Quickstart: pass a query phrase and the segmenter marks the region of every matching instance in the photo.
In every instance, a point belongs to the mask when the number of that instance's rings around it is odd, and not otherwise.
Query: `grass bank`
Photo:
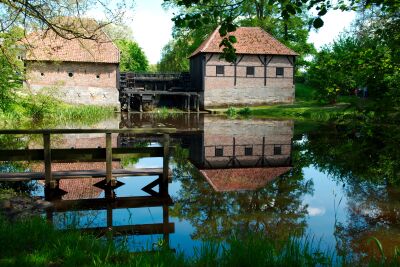
[[[39,128],[43,127],[47,128],[56,127],[62,125],[67,126],[91,125],[108,118],[112,117],[114,114],[114,108],[107,106],[81,105],[77,105],[67,104],[51,96],[39,94],[37,95],[28,95],[15,98],[13,103],[5,110],[0,110],[0,128]]]
[[[129,253],[124,244],[116,245],[103,239],[97,239],[93,236],[81,234],[75,230],[60,231],[56,230],[42,218],[37,218],[11,223],[0,217],[0,238],[5,245],[0,251],[0,266],[7,266],[313,266],[332,265],[332,258],[329,254],[311,246],[310,242],[291,239],[277,243],[265,237],[250,235],[243,239],[233,237],[228,241],[229,245],[224,246],[218,243],[208,243],[196,250],[193,257],[188,258],[179,252],[175,253],[160,246],[157,251],[150,253]]]
[[[5,218],[0,216],[0,237],[3,245],[0,251],[0,266],[222,266],[325,266],[348,266],[353,265],[358,266],[362,265],[371,266],[400,266],[400,254],[398,250],[393,257],[385,257],[383,250],[378,240],[375,244],[371,242],[371,246],[377,245],[381,251],[381,256],[372,257],[365,261],[365,257],[361,262],[342,259],[334,256],[331,252],[321,250],[315,240],[292,238],[278,241],[272,240],[261,234],[242,234],[242,239],[234,235],[224,243],[209,242],[194,250],[194,255],[188,258],[181,252],[175,252],[163,246],[162,242],[157,242],[158,246],[151,246],[154,250],[150,252],[140,252],[130,253],[123,241],[117,245],[104,239],[98,239],[93,236],[84,234],[72,229],[61,231],[57,230],[42,218],[36,217],[11,223]]]
[[[242,117],[269,118],[293,119],[302,120],[308,120],[323,121],[336,120],[346,116],[350,116],[355,113],[354,104],[361,104],[365,100],[355,97],[339,97],[338,102],[332,105],[321,104],[316,100],[314,99],[315,93],[315,89],[307,85],[298,83],[296,86],[296,101],[292,104],[285,104],[267,105],[251,107],[237,108],[229,107],[231,108],[214,109],[210,109],[217,114],[226,114],[231,117],[239,116]]]

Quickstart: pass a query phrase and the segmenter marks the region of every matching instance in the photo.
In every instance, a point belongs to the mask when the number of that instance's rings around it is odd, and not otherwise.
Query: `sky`
[[[149,60],[150,64],[155,64],[161,59],[161,50],[172,38],[171,34],[172,32],[173,23],[171,19],[173,16],[173,11],[169,10],[164,10],[161,5],[164,0],[136,0],[133,10],[129,10],[126,15],[125,22],[132,29],[134,38],[135,40],[144,51]],[[328,44],[334,40],[345,28],[349,27],[355,16],[355,12],[344,12],[337,10],[331,10],[323,17],[324,21],[324,25],[319,31],[311,30],[309,38],[310,42],[314,43],[317,49],[326,44]],[[96,12],[93,12],[88,15],[91,16],[97,17],[100,15]]]

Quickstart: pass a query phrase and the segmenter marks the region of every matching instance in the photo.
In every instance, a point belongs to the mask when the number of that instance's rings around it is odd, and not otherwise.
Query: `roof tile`
[[[120,54],[119,50],[105,33],[100,30],[101,32],[96,40],[90,39],[75,38],[73,39],[64,39],[51,31],[30,33],[24,41],[27,47],[26,60],[35,61],[56,61],[83,62],[106,63],[119,63],[120,59]]]
[[[239,27],[236,31],[232,33],[237,39],[237,43],[233,44],[237,54],[253,54],[286,55],[298,55],[297,53],[287,47],[261,28],[259,27]],[[200,53],[222,53],[223,47],[219,46],[223,37],[221,37],[219,33],[219,29],[218,28],[191,54],[190,58]]]

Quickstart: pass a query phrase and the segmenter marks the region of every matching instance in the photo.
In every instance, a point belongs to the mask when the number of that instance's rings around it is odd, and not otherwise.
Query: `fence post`
[[[159,187],[166,189],[161,193],[168,194],[168,189],[167,191],[168,186],[169,176],[169,156],[170,150],[169,152],[170,142],[170,138],[169,134],[164,134],[163,149],[163,173],[162,180],[161,182],[163,186]]]
[[[50,137],[50,133],[43,133],[44,151],[44,157],[45,177],[45,184],[48,188],[53,189],[57,186],[56,185],[55,180],[54,182],[52,178],[51,161],[51,150]]]
[[[106,133],[106,181],[107,185],[115,186],[115,182],[112,176],[112,144],[111,133]]]

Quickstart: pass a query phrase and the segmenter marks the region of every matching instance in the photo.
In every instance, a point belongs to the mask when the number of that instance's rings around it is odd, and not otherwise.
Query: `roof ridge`
[[[210,37],[210,39],[209,37],[206,43],[201,50],[202,51],[206,50],[208,47],[212,39],[213,40],[215,37],[215,35],[217,31],[218,31],[220,27],[217,27],[213,32]]]

